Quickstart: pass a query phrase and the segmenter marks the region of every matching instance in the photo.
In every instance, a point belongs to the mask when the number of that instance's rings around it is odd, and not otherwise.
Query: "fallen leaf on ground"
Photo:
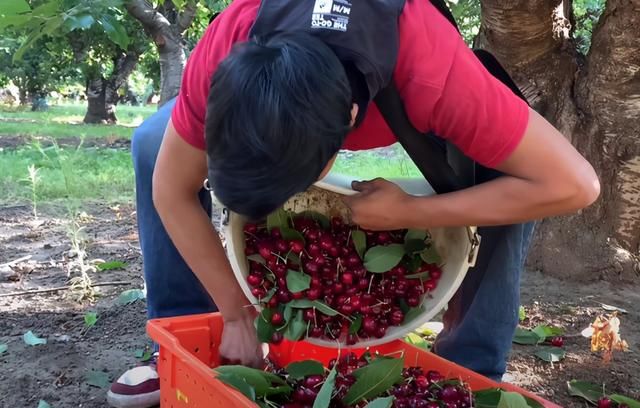
[[[44,338],[40,338],[35,335],[32,331],[27,331],[23,336],[23,340],[27,345],[34,346],[39,345],[43,345],[47,343],[47,340]]]

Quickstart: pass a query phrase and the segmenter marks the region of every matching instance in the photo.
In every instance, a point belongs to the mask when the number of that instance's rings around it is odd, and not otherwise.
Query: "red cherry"
[[[364,332],[371,335],[375,333],[377,328],[377,324],[375,319],[372,317],[368,316],[363,319],[362,328]]]
[[[310,228],[312,229],[308,229],[305,233],[306,238],[311,241],[315,241],[318,239],[319,235],[319,231],[316,229]]]
[[[287,269],[286,265],[282,264],[277,264],[273,269],[273,271],[276,276],[276,277],[283,278],[286,276]]]
[[[426,376],[430,384],[436,383],[441,381],[444,380],[444,376],[437,371],[433,370],[429,370],[431,371],[428,371]]]
[[[251,292],[253,296],[260,299],[260,298],[264,298],[266,294],[266,292],[263,288],[259,287],[256,287],[251,289]]]
[[[244,250],[245,255],[248,256],[252,255],[257,253],[257,251],[255,247],[251,246],[246,246]]]
[[[387,326],[385,325],[379,325],[376,329],[375,334],[374,332],[375,337],[380,338],[384,337],[386,333],[387,329]]]
[[[598,401],[598,408],[611,408],[613,405],[612,400],[607,397],[601,397]]]
[[[460,395],[457,388],[452,385],[447,385],[438,393],[438,397],[445,403],[457,403],[460,399]]]
[[[316,317],[316,314],[315,309],[305,309],[303,313],[303,316],[304,320],[309,321],[315,321]]]
[[[276,344],[276,345],[281,343],[283,340],[283,334],[279,332],[275,332],[272,336],[271,341],[271,343]]]
[[[377,243],[382,245],[387,244],[391,242],[391,235],[387,232],[379,232],[376,239]]]
[[[252,223],[246,223],[243,228],[243,230],[245,233],[254,234],[257,232],[257,225]]]
[[[279,303],[276,297],[277,296],[272,296],[269,301],[268,304],[268,305],[270,308],[274,308],[278,306]]]
[[[305,261],[304,267],[305,271],[311,274],[317,274],[320,268],[318,264],[316,262],[312,261],[307,261],[306,263]]]
[[[281,232],[279,227],[275,227],[271,229],[271,236],[275,238],[281,238]]]
[[[353,280],[354,278],[352,273],[348,272],[344,272],[342,275],[342,281],[344,284],[349,286],[353,284]]]
[[[307,291],[307,298],[310,300],[316,300],[320,298],[322,293],[321,289],[313,287]]]
[[[283,324],[284,322],[284,318],[282,314],[278,312],[274,312],[271,318],[271,323],[274,325],[279,326]]]
[[[342,283],[338,282],[337,282],[333,285],[333,289],[332,287],[334,293],[339,294],[343,292],[344,290],[344,286]]]
[[[303,380],[303,385],[308,388],[312,389],[316,387],[320,384],[324,382],[324,377],[321,375],[310,375]]]
[[[324,333],[322,328],[320,327],[313,327],[310,332],[310,336],[316,338],[322,337]]]
[[[272,253],[273,249],[271,243],[264,241],[258,244],[258,251],[261,256],[266,260],[270,260],[275,259],[275,255]]]
[[[315,257],[322,256],[322,251],[320,247],[317,243],[311,242],[308,247],[308,252],[310,256]]]
[[[297,240],[293,240],[289,242],[289,248],[295,253],[301,253],[304,249],[304,245],[302,241]]]
[[[334,241],[330,235],[324,235],[320,238],[319,242],[320,246],[323,250],[328,251],[331,247],[335,247]]]
[[[349,302],[353,308],[354,312],[358,312],[360,309],[362,304],[361,303],[361,298],[358,296],[351,296],[349,300]]]
[[[363,290],[368,288],[369,286],[369,279],[365,278],[360,278],[358,281],[357,286],[358,288]]]
[[[288,303],[291,299],[292,293],[285,289],[279,289],[276,294],[277,298],[280,303]]]
[[[247,278],[247,283],[248,281],[249,285],[256,287],[262,285],[263,281],[263,277],[259,275],[255,274],[250,274]]]
[[[341,307],[341,312],[346,315],[350,315],[354,312],[353,307],[350,303],[344,303]]]
[[[278,252],[283,253],[288,251],[289,250],[289,246],[286,241],[282,239],[278,239],[275,244],[275,247]]]
[[[356,344],[358,340],[357,335],[353,334],[349,334],[346,339],[347,345],[354,345]]]
[[[557,347],[563,347],[564,341],[563,337],[559,336],[557,337],[553,337],[551,341],[552,346]]]
[[[431,279],[425,281],[423,286],[425,290],[429,292],[435,290],[437,286],[437,282],[435,280]]]
[[[303,291],[299,292],[292,292],[292,299],[299,300],[304,298],[305,296],[305,292]]]
[[[351,267],[357,267],[361,265],[361,261],[358,255],[356,254],[350,254],[345,260],[345,262],[346,266]]]
[[[328,252],[330,256],[334,257],[334,258],[339,256],[340,252],[339,248],[333,246],[329,248],[327,252]]]
[[[441,269],[437,268],[435,268],[430,271],[429,276],[431,279],[436,280],[436,281],[440,279],[442,275],[442,273]]]

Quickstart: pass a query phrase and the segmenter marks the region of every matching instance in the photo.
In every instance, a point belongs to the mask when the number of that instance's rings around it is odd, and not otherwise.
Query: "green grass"
[[[419,177],[422,175],[410,159],[399,145],[395,145],[382,151],[377,150],[358,152],[344,152],[339,155],[332,169],[333,172],[345,174],[363,179],[370,179],[378,177],[391,178]]]
[[[117,115],[120,122],[116,125],[90,125],[81,123],[86,109],[86,104],[67,104],[52,106],[46,112],[32,112],[27,108],[16,108],[0,106],[0,135],[8,135],[38,137],[50,137],[54,138],[73,137],[100,138],[109,137],[130,138],[135,127],[156,110],[155,106],[134,107],[125,105],[117,107]]]
[[[33,164],[38,170],[39,181],[36,188],[38,202],[54,202],[60,200],[116,202],[132,202],[134,191],[134,180],[130,152],[123,150],[100,148],[83,148],[79,149],[50,147],[41,150],[31,145],[22,148],[0,152],[0,190],[4,193],[0,198],[0,205],[9,205],[28,202],[31,198],[31,186],[28,180],[28,167]]]

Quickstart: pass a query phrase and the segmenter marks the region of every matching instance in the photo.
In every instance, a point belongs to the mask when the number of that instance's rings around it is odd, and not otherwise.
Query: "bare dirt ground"
[[[150,344],[145,332],[145,306],[141,301],[128,305],[119,305],[115,300],[123,290],[143,287],[140,253],[138,247],[134,210],[130,207],[92,207],[83,221],[88,237],[88,259],[117,260],[127,262],[125,269],[90,273],[94,282],[127,282],[123,285],[97,287],[99,295],[95,302],[74,300],[68,290],[25,296],[1,296],[14,292],[65,286],[68,280],[67,269],[71,259],[64,218],[56,217],[54,210],[44,211],[39,221],[31,221],[30,207],[0,208],[0,343],[8,344],[8,351],[0,356],[0,408],[36,407],[41,398],[54,408],[73,407],[105,407],[105,389],[87,385],[86,375],[93,370],[105,372],[112,379],[137,362],[134,351]],[[567,396],[566,382],[573,379],[604,383],[609,391],[622,393],[636,398],[640,397],[640,366],[637,345],[640,341],[640,285],[626,286],[604,282],[560,281],[531,271],[524,277],[522,289],[523,300],[528,316],[524,323],[528,328],[540,323],[559,325],[565,329],[569,335],[566,341],[567,359],[552,366],[533,357],[533,347],[516,346],[509,367],[510,381],[529,389],[565,407],[584,407],[585,403]],[[602,363],[601,357],[589,351],[589,340],[578,335],[602,310],[602,302],[626,309],[629,313],[621,315],[621,333],[631,346],[631,352],[617,354],[610,364]],[[29,330],[48,341],[46,345],[26,346],[22,335]],[[99,320],[93,328],[84,330],[84,314],[89,311],[98,312]]]

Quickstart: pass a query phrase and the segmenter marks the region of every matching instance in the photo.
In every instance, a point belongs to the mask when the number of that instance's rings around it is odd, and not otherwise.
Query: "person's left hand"
[[[357,194],[343,197],[343,200],[350,209],[351,213],[352,222],[366,229],[375,230],[391,230],[409,228],[410,224],[407,209],[412,197],[395,184],[381,178],[377,178],[370,181],[352,182],[352,188],[358,192]]]

